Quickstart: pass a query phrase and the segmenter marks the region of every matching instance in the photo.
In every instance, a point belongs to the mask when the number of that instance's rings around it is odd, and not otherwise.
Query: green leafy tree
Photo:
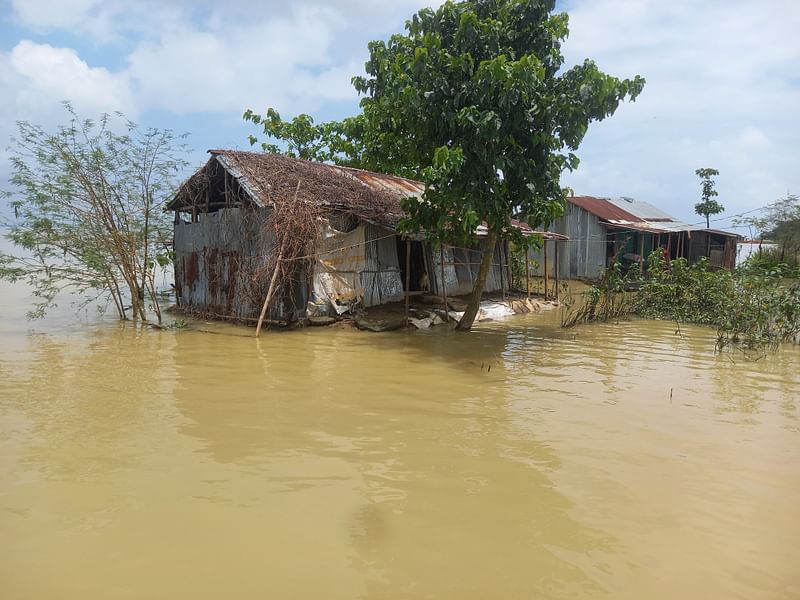
[[[262,150],[269,153],[284,154],[291,157],[322,162],[334,162],[338,164],[365,168],[364,148],[363,141],[364,119],[362,115],[347,118],[340,121],[333,121],[317,124],[311,115],[303,113],[286,122],[274,108],[268,108],[263,116],[248,109],[243,115],[243,119],[261,127],[263,134],[268,141],[260,141],[258,137],[251,135],[247,138],[252,147],[259,143]]]
[[[98,121],[79,119],[70,105],[65,104],[72,120],[52,133],[28,122],[18,122],[18,135],[12,139],[10,180],[17,190],[6,194],[15,215],[3,224],[9,229],[6,237],[21,250],[16,255],[0,254],[0,278],[12,281],[28,281],[39,300],[30,317],[42,316],[63,290],[79,293],[86,300],[101,297],[111,298],[120,318],[147,319],[146,303],[148,299],[160,323],[161,315],[156,292],[155,277],[156,268],[170,263],[171,255],[166,243],[171,237],[170,221],[163,209],[164,202],[175,192],[177,175],[186,164],[181,138],[166,130],[142,129],[118,114],[116,119],[104,114]]]
[[[343,121],[317,125],[305,114],[285,123],[272,108],[262,117],[247,111],[244,118],[262,126],[265,135],[283,144],[263,143],[263,150],[318,160],[326,160],[423,180],[427,187],[423,199],[408,199],[403,205],[409,217],[400,224],[404,231],[421,231],[434,241],[473,246],[480,244],[475,232],[482,223],[488,228],[479,273],[459,329],[470,329],[476,315],[497,239],[506,238],[526,246],[510,221],[516,217],[535,227],[547,224],[563,213],[567,191],[560,184],[561,172],[579,165],[575,151],[585,136],[589,123],[612,115],[624,99],[635,100],[645,84],[640,76],[624,80],[602,73],[591,59],[565,70],[561,44],[568,34],[568,17],[565,13],[554,14],[555,0],[469,0],[447,3],[436,9],[422,9],[406,25],[406,33],[370,43],[366,77],[354,77],[353,84],[365,97],[361,100],[362,114]]]
[[[710,215],[720,214],[724,211],[724,207],[714,198],[718,196],[718,192],[715,189],[714,177],[719,175],[719,171],[712,168],[699,168],[695,172],[701,180],[702,190],[702,202],[695,204],[695,213],[705,217],[707,228],[710,228]]]
[[[370,43],[366,77],[353,78],[357,90],[365,95],[361,104],[369,128],[365,133],[368,155],[377,155],[377,162],[414,166],[427,187],[423,200],[409,199],[403,204],[408,216],[403,225],[406,230],[421,231],[442,242],[476,245],[476,230],[481,223],[488,227],[479,273],[459,329],[470,329],[477,312],[497,239],[516,237],[510,221],[515,216],[535,227],[548,223],[563,213],[567,191],[559,184],[562,171],[578,167],[575,151],[586,134],[589,123],[612,115],[624,99],[635,99],[645,84],[641,77],[622,80],[601,72],[591,59],[566,70],[560,46],[568,34],[568,15],[554,12],[556,0],[467,0],[446,3],[437,9],[422,9],[406,25],[406,33]]]

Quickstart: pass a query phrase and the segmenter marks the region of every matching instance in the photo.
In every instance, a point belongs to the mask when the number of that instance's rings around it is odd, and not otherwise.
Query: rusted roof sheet
[[[572,196],[567,199],[570,203],[581,208],[605,221],[612,222],[622,222],[633,223],[642,221],[642,219],[612,203],[608,199],[589,196]]]
[[[631,230],[657,234],[698,231],[705,231],[718,235],[729,237],[740,238],[738,234],[721,230],[707,229],[701,225],[690,225],[676,220],[666,213],[647,203],[633,200],[617,200],[588,196],[575,196],[567,198],[570,203],[583,209],[596,216],[603,221],[610,227],[627,230]],[[626,205],[630,205],[628,210],[622,207]]]
[[[425,187],[423,183],[393,175],[377,173],[354,168],[335,165],[324,165],[334,170],[355,178],[365,185],[373,189],[387,192],[396,195],[401,198],[413,196],[420,197],[424,192]]]

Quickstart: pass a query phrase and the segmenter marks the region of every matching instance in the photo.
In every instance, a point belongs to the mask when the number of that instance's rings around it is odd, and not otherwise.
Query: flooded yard
[[[12,599],[163,598],[455,598],[664,598],[788,599],[800,597],[800,349],[790,346],[757,362],[715,353],[712,330],[686,326],[678,336],[672,323],[637,321],[560,330],[557,311],[480,324],[468,335],[445,330],[373,334],[337,328],[268,333],[256,341],[249,329],[217,324],[201,325],[206,331],[144,331],[103,321],[70,324],[66,317],[29,325],[6,303],[0,319],[0,597]]]

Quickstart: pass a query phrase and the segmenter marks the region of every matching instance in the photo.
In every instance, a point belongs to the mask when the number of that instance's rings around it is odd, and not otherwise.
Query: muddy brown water
[[[433,598],[787,599],[800,597],[800,349],[791,346],[757,363],[714,354],[712,331],[686,326],[678,337],[673,324],[641,321],[560,331],[555,313],[483,324],[467,335],[446,331],[374,334],[338,329],[311,329],[252,338],[250,330],[217,324],[201,326],[211,331],[143,331],[92,318],[80,323],[64,315],[30,326],[5,286],[0,314],[0,599]]]

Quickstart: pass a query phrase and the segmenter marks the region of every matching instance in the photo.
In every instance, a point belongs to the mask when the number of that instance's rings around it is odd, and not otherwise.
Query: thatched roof
[[[191,212],[193,202],[197,202],[201,209],[214,176],[221,168],[236,182],[249,200],[259,206],[267,207],[283,201],[292,201],[307,202],[331,211],[343,212],[391,228],[395,228],[404,215],[400,200],[409,197],[421,197],[425,189],[424,183],[396,176],[305,160],[270,153],[212,149],[209,161],[182,185],[166,209]],[[547,239],[569,239],[563,235],[532,229],[525,223],[512,219],[512,226],[521,230],[524,235],[540,235]],[[486,226],[479,226],[475,233],[479,238],[487,235]]]
[[[395,226],[404,214],[399,203],[403,197],[422,195],[424,184],[399,177],[287,157],[275,154],[226,150],[210,150],[211,157],[207,164],[185,182],[167,208],[171,210],[181,210],[192,205],[192,195],[203,190],[210,178],[208,173],[219,165],[235,180],[251,201],[260,206],[272,206],[278,202],[295,200],[311,203],[333,211],[345,212],[387,226]]]

